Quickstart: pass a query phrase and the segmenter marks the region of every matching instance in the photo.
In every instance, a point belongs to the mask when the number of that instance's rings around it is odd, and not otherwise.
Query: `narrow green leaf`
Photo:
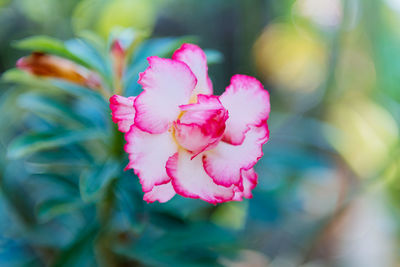
[[[80,199],[74,198],[60,198],[58,199],[51,199],[44,201],[38,205],[36,209],[37,215],[39,219],[41,222],[45,222],[50,220],[57,216],[71,212],[81,208],[85,205],[84,204]]]
[[[0,261],[0,266],[13,267],[18,267],[27,266],[31,263],[33,264],[35,261],[35,257],[34,253],[30,250],[28,245],[24,241],[20,240],[14,240],[6,236],[2,236],[1,240]],[[39,266],[37,265],[30,265],[31,266]]]
[[[24,134],[14,139],[8,147],[8,151],[7,156],[14,159],[22,157],[45,149],[49,149],[74,143],[89,140],[96,139],[104,137],[104,134],[98,130],[90,129],[91,130],[75,131],[61,131],[45,133],[32,133]]]
[[[42,173],[40,174],[32,174],[29,179],[35,180],[44,181],[48,183],[49,185],[54,184],[54,186],[61,187],[65,189],[65,191],[66,191],[73,195],[79,195],[79,189],[77,183],[74,182],[71,178],[57,174],[51,173],[44,174],[46,173]]]
[[[26,72],[16,68],[12,68],[3,73],[2,77],[1,78],[3,82],[19,84],[29,86],[29,88],[49,88],[53,87],[52,85],[48,83],[45,79],[41,79]]]
[[[181,249],[191,247],[199,247],[214,248],[225,245],[229,245],[234,246],[236,238],[233,232],[210,223],[200,223],[196,224],[193,224],[186,228],[182,228],[174,231],[170,231],[152,247],[155,249],[162,250],[166,250]]]
[[[46,97],[42,95],[33,92],[29,92],[21,95],[18,99],[18,105],[22,108],[29,111],[33,112],[46,118],[55,119],[71,122],[76,124],[78,122],[80,125],[89,123],[85,118],[81,116],[69,107],[58,101],[53,98]]]
[[[83,39],[92,46],[98,51],[105,56],[105,53],[107,53],[107,47],[105,41],[99,36],[93,32],[84,30],[84,31],[79,32],[78,35],[81,39]]]
[[[33,36],[17,41],[13,44],[17,49],[27,50],[35,52],[41,52],[56,55],[73,61],[84,66],[88,67],[87,63],[79,57],[74,54],[70,51],[67,48],[62,41],[46,36]]]
[[[83,39],[75,38],[77,39],[72,39],[65,42],[66,48],[82,60],[86,62],[86,63],[91,69],[95,70],[103,76],[107,82],[111,85],[112,73],[111,67],[108,56],[104,54],[89,43]]]
[[[59,79],[51,78],[41,78],[30,74],[26,72],[19,69],[14,68],[7,71],[1,77],[3,82],[7,82],[12,83],[21,84],[28,87],[43,91],[50,90],[61,90],[67,93],[79,98],[84,97],[88,97],[97,104],[108,107],[108,105],[104,99],[99,92],[89,88],[63,80]]]
[[[138,233],[142,232],[145,227],[147,223],[140,219],[141,210],[143,207],[143,201],[141,197],[138,197],[134,190],[125,184],[121,184],[121,180],[119,180],[119,184],[117,184],[115,193],[118,203],[118,209],[120,209],[122,215],[126,218],[130,225],[132,230]],[[133,177],[128,177],[131,178]]]
[[[95,221],[85,228],[73,243],[72,243],[70,247],[60,253],[55,261],[51,266],[54,267],[70,267],[83,266],[81,267],[90,266],[96,266],[96,262],[94,252],[94,248],[93,243],[96,237],[97,231],[98,233],[99,226]]]
[[[218,256],[224,254],[224,249],[228,252],[230,246],[233,250],[236,246],[235,239],[231,233],[211,224],[193,224],[190,226],[183,226],[178,229],[168,229],[165,234],[156,239],[150,232],[145,232],[141,234],[140,238],[129,244],[117,244],[112,248],[116,253],[139,261],[152,266],[220,266],[217,262]]]
[[[82,199],[87,202],[93,201],[99,198],[106,187],[112,180],[112,179],[116,178],[121,168],[120,164],[114,161],[110,161],[100,166],[95,166],[92,171],[90,171],[82,176],[80,180],[80,190]]]
[[[0,193],[1,197],[5,200],[8,206],[14,213],[19,222],[27,226],[34,225],[36,222],[33,210],[32,202],[26,197],[26,193],[23,188],[22,188],[16,184],[14,177],[5,176],[5,166],[15,164],[15,161],[11,162],[2,159],[0,163]]]
[[[78,97],[87,97],[91,98],[93,102],[95,102],[99,103],[103,106],[109,107],[108,106],[108,104],[104,99],[98,92],[88,88],[72,83],[63,80],[57,79],[51,79],[51,83],[58,88],[62,90]]]

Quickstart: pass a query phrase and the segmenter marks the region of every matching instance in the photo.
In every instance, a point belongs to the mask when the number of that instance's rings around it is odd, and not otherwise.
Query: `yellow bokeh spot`
[[[114,0],[109,3],[103,10],[102,14],[100,14],[101,19],[97,22],[97,29],[100,35],[104,36],[108,36],[112,29],[117,26],[124,27],[134,27],[135,29],[147,31],[154,26],[155,19],[155,15],[154,8],[151,1],[135,0]]]
[[[389,112],[365,97],[361,96],[354,96],[350,98],[334,104],[330,109],[328,113],[328,119],[339,131],[326,130],[327,138],[339,152],[357,174],[361,177],[369,177],[377,173],[389,159],[390,155],[389,153],[392,146],[396,144],[398,136],[398,128],[396,122]]]
[[[73,20],[75,31],[91,30],[96,32],[103,37],[107,38],[114,28],[126,28],[130,27],[147,32],[151,31],[154,26],[156,18],[156,9],[153,0],[83,0],[77,7],[74,13]]]
[[[366,92],[371,91],[375,88],[376,82],[376,72],[374,63],[371,58],[365,50],[360,47],[350,47],[343,49],[340,54],[336,71],[335,75],[337,86],[340,92],[353,91],[364,91]]]
[[[298,91],[306,93],[314,91],[324,79],[326,70],[327,51],[321,41],[312,34],[308,32],[299,32],[292,25],[278,24],[270,24],[264,31],[255,43],[254,50],[254,55],[257,69],[265,80],[280,88],[292,91]]]
[[[229,228],[233,229],[238,230],[243,228],[245,224],[247,211],[248,207],[248,203],[245,201],[241,202],[231,202],[220,205],[211,217],[211,221],[223,227]]]

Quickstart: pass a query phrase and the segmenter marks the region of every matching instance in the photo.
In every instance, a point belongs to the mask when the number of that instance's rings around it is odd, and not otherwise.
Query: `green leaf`
[[[8,147],[7,157],[15,159],[46,149],[49,149],[74,143],[84,141],[96,139],[104,137],[104,134],[98,130],[90,129],[91,130],[75,131],[62,131],[39,133],[32,133],[24,134],[14,139]]]
[[[91,69],[95,70],[103,76],[108,83],[108,85],[111,85],[112,74],[111,65],[108,55],[103,53],[96,48],[84,39],[80,39],[76,38],[77,39],[72,39],[65,42],[65,45],[67,49],[77,56],[87,64]]]
[[[101,37],[94,33],[90,31],[84,31],[86,30],[79,32],[78,35],[81,39],[83,39],[98,51],[104,56],[106,55],[107,51],[107,46],[105,42]]]
[[[126,219],[129,223],[132,230],[138,233],[142,232],[145,227],[147,223],[140,219],[140,215],[143,211],[143,200],[140,194],[140,198],[138,193],[136,193],[134,189],[129,186],[125,184],[120,184],[123,179],[119,179],[117,184],[115,192],[117,200],[118,209],[121,210],[121,213]],[[128,177],[131,179],[134,177]]]
[[[7,71],[2,75],[2,81],[12,83],[21,84],[27,87],[36,89],[40,91],[57,90],[59,89],[69,94],[79,98],[84,97],[90,98],[93,102],[100,105],[100,106],[108,108],[108,103],[104,99],[99,92],[92,89],[59,79],[47,78],[41,78],[30,74],[26,72],[19,69],[14,68]]]
[[[41,222],[45,222],[50,220],[57,216],[71,212],[81,208],[85,205],[84,204],[80,199],[74,198],[60,198],[58,199],[51,199],[44,201],[38,205],[36,209],[37,215],[39,219]]]
[[[5,201],[10,209],[8,210],[15,213],[21,224],[21,222],[25,225],[30,226],[35,224],[35,217],[33,211],[33,206],[31,201],[26,197],[26,193],[23,188],[19,186],[15,180],[13,176],[6,175],[7,173],[2,165],[14,167],[13,162],[15,165],[16,161],[12,162],[6,160],[2,160],[0,164],[0,195]],[[7,216],[6,214],[1,216]],[[12,169],[17,169],[16,167]]]
[[[58,88],[62,90],[78,97],[89,97],[94,103],[99,104],[102,106],[105,106],[108,110],[108,104],[104,99],[98,92],[88,88],[72,83],[63,80],[57,79],[51,79],[51,83]]]
[[[3,73],[1,77],[3,82],[21,84],[25,85],[30,88],[51,88],[54,87],[50,84],[44,79],[39,78],[19,69],[15,68],[12,68]]]
[[[68,50],[64,43],[62,41],[46,36],[33,36],[17,41],[13,44],[16,48],[24,50],[29,50],[29,51],[46,53],[56,55],[73,61],[84,66],[88,67],[88,64],[83,60]]]
[[[6,236],[2,236],[1,240],[0,261],[0,266],[15,267],[29,266],[28,264],[35,262],[35,257],[34,253],[30,250],[28,245],[24,241],[20,240],[14,240]],[[30,265],[33,266],[39,266],[37,265]]]
[[[74,124],[79,123],[79,125],[87,125],[88,121],[73,110],[69,107],[58,101],[53,98],[46,97],[42,95],[33,92],[29,92],[21,95],[17,101],[19,106],[24,109],[35,113],[45,118],[55,119],[69,122]]]
[[[117,177],[121,169],[120,163],[114,161],[110,161],[99,166],[95,166],[92,170],[83,175],[80,180],[80,190],[82,199],[87,202],[94,201],[100,197],[104,190],[107,186],[113,179]]]
[[[205,223],[203,224],[192,224],[189,226],[183,226],[178,229],[169,229],[163,235],[158,238],[154,238],[154,234],[151,233],[151,229],[141,234],[139,238],[132,243],[121,245],[117,244],[112,248],[116,253],[131,258],[152,266],[220,266],[217,262],[219,256],[224,254],[224,248],[228,254],[230,247],[233,251],[236,247],[235,238],[232,233],[223,229],[210,224]]]
[[[97,266],[96,263],[93,244],[99,227],[97,223],[93,222],[84,229],[77,238],[71,245],[70,247],[60,253],[53,264],[50,266],[55,267],[74,267],[78,266],[82,267]]]
[[[172,250],[177,249],[177,250],[190,247],[199,247],[214,248],[225,245],[235,245],[235,239],[234,232],[225,229],[217,226],[210,223],[200,223],[196,224],[192,224],[188,227],[173,231],[170,231],[161,239],[154,245],[154,249],[165,250]]]
[[[66,192],[69,192],[69,194],[74,195],[79,195],[79,189],[77,183],[74,182],[71,178],[57,174],[52,173],[44,174],[46,173],[42,173],[40,174],[32,174],[30,177],[31,180],[39,180],[47,182],[49,187],[50,187],[52,183],[55,186],[64,188]]]

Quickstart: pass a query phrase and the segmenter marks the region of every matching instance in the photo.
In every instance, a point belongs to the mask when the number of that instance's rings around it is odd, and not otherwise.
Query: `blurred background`
[[[400,145],[399,141],[400,107],[400,0],[222,0],[218,1],[206,0],[0,0],[0,71],[2,75],[0,92],[0,266],[272,266],[277,267],[304,266],[383,267],[400,266]],[[30,53],[16,48],[37,50],[42,44],[16,45],[15,41],[42,34],[65,41],[68,56],[101,73],[108,73],[107,57],[99,56],[82,43],[89,43],[99,51],[108,51],[112,37],[123,39],[122,27],[133,29],[148,39],[136,47],[126,69],[125,91],[128,96],[138,94],[137,73],[146,69],[145,56],[156,54],[168,56],[183,42],[189,40],[206,49],[211,64],[209,71],[217,95],[223,92],[233,74],[240,73],[257,77],[270,93],[272,111],[268,122],[271,134],[269,142],[264,146],[264,156],[255,167],[260,178],[252,199],[214,206],[201,201],[177,197],[165,204],[143,202],[139,183],[132,172],[121,172],[127,159],[122,152],[123,138],[117,134],[110,118],[107,101],[94,91],[60,81],[40,79],[14,69],[17,59]],[[47,45],[44,50],[65,56],[57,46]]]

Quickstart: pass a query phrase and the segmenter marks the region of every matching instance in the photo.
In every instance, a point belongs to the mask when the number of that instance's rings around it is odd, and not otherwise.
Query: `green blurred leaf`
[[[19,222],[28,225],[33,225],[35,222],[35,217],[33,211],[33,206],[30,198],[26,196],[25,190],[16,183],[15,179],[11,179],[5,175],[6,173],[2,165],[7,166],[13,166],[14,162],[10,162],[5,160],[0,163],[0,193],[1,197],[5,200],[8,206],[15,214],[19,220]]]
[[[43,222],[48,221],[59,215],[71,212],[81,208],[85,205],[84,204],[80,199],[74,198],[60,198],[56,199],[52,199],[46,200],[39,204],[36,209],[37,215],[40,221]]]
[[[46,36],[33,36],[15,42],[13,44],[16,48],[24,50],[29,50],[29,51],[46,53],[56,55],[73,61],[84,66],[89,67],[87,63],[79,57],[70,51],[68,49],[62,41]]]
[[[206,55],[207,60],[207,64],[210,65],[215,64],[222,63],[224,59],[224,57],[222,53],[216,50],[210,49],[205,49],[204,51]]]
[[[235,241],[235,237],[231,234],[233,233],[209,223],[196,223],[198,224],[184,225],[178,229],[169,229],[161,237],[154,239],[150,233],[146,232],[142,234],[141,238],[137,240],[133,243],[127,246],[115,246],[116,253],[138,260],[151,266],[220,266],[217,262],[218,256],[228,252],[236,246]]]
[[[96,221],[92,221],[80,234],[74,242],[65,250],[60,253],[53,264],[50,266],[55,267],[75,267],[77,266],[82,267],[86,267],[97,266],[94,253],[94,247],[93,243],[96,237],[99,227]]]
[[[50,173],[45,174],[41,173],[42,174],[32,174],[30,178],[30,179],[34,180],[36,179],[40,181],[46,181],[50,187],[52,183],[55,186],[64,188],[66,192],[67,192],[72,195],[78,195],[79,197],[79,189],[77,183],[75,183],[72,179],[58,174]]]
[[[35,261],[35,255],[30,250],[27,245],[20,241],[9,239],[3,238],[0,236],[1,247],[0,254],[0,266],[10,267],[33,266],[39,266],[36,264],[34,265]]]
[[[19,84],[23,85],[31,89],[35,89],[39,91],[46,91],[50,90],[54,91],[59,89],[67,93],[79,98],[85,97],[86,98],[90,98],[92,103],[103,108],[108,110],[108,104],[100,94],[99,92],[92,89],[59,79],[47,78],[41,78],[30,74],[26,72],[19,69],[14,68],[7,71],[2,75],[2,81],[7,82]]]
[[[140,220],[140,215],[143,211],[143,205],[145,205],[143,200],[141,196],[136,192],[134,188],[132,188],[125,184],[120,184],[123,179],[119,179],[115,190],[117,201],[118,208],[121,210],[121,213],[126,219],[129,223],[132,230],[139,233],[142,232],[145,226],[145,222],[142,220]],[[132,177],[128,177],[133,180]]]
[[[108,83],[108,85],[111,85],[112,72],[111,68],[111,64],[108,55],[105,51],[99,50],[94,46],[90,43],[83,39],[77,38],[76,39],[72,39],[65,42],[65,45],[67,49],[77,56],[87,64],[90,68],[99,72]]]
[[[118,176],[118,174],[122,168],[118,162],[113,161],[109,161],[104,164],[95,166],[92,170],[81,176],[80,181],[80,190],[82,198],[84,201],[88,202],[97,200],[101,195],[103,191],[112,180]]]
[[[24,134],[14,139],[8,147],[7,157],[12,158],[18,158],[37,152],[41,150],[54,148],[78,142],[89,140],[96,139],[104,137],[104,133],[97,130],[83,130],[81,131],[64,131],[40,133],[32,133]]]
[[[108,51],[107,50],[107,46],[103,39],[98,35],[90,31],[85,30],[83,31],[78,33],[78,36],[82,39],[83,39],[98,51],[105,56]]]
[[[69,122],[74,124],[79,123],[79,125],[87,125],[88,121],[83,117],[69,107],[58,101],[54,98],[47,97],[37,93],[33,92],[29,92],[21,95],[17,101],[19,106],[24,109],[35,113],[41,115],[46,118],[56,119]]]
[[[22,84],[27,86],[30,88],[49,88],[53,87],[44,79],[41,79],[26,72],[16,68],[12,68],[3,73],[1,77],[3,82],[7,82],[11,83]]]
[[[104,109],[108,109],[108,104],[104,99],[98,92],[88,88],[72,83],[63,80],[57,79],[51,79],[51,83],[55,86],[62,90],[78,97],[86,97],[90,98],[92,102],[104,107]]]
[[[194,223],[187,227],[179,229],[174,231],[170,231],[160,240],[154,245],[154,249],[164,250],[164,249],[168,250],[181,249],[191,247],[198,247],[215,248],[219,246],[229,245],[230,246],[234,245],[235,239],[234,232],[228,230],[215,225],[210,223]]]

